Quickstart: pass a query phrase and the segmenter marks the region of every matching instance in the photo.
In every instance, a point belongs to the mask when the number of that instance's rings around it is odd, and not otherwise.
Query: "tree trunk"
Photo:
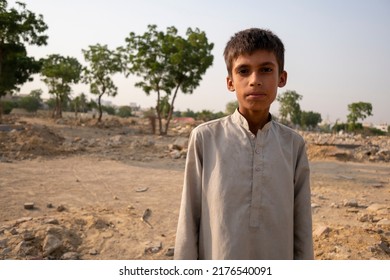
[[[157,95],[157,103],[156,110],[159,122],[159,131],[160,135],[164,135],[162,125],[161,107],[160,104],[160,93],[158,89],[157,93],[158,97]]]
[[[180,83],[179,83],[176,88],[171,102],[170,106],[166,123],[165,128],[165,134],[166,136],[168,134],[168,130],[170,122],[171,121],[174,109],[174,103],[177,96],[178,91],[180,87]]]
[[[101,100],[102,96],[104,93],[100,95],[99,94],[98,101],[98,105],[99,113],[98,122],[101,122],[102,116],[102,111]]]

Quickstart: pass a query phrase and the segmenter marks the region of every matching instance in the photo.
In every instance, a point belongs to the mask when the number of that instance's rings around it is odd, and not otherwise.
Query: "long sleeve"
[[[196,128],[192,133],[189,142],[186,164],[185,169],[184,181],[181,204],[176,235],[175,250],[174,259],[179,260],[193,260],[199,258],[199,231],[201,211],[202,165],[201,144],[196,133]]]
[[[311,199],[310,188],[310,171],[304,143],[299,147],[297,162],[295,171],[294,206],[294,259],[309,260],[314,258],[313,248],[312,229]]]

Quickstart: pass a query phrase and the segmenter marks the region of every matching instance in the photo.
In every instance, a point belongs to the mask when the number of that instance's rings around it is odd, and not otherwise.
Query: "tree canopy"
[[[18,88],[18,86],[31,79],[31,75],[40,71],[40,63],[33,58],[28,56],[25,45],[45,45],[48,37],[44,33],[48,27],[43,20],[42,15],[37,15],[26,9],[26,5],[20,2],[16,2],[17,7],[8,9],[8,4],[6,0],[0,0],[0,98],[8,93]],[[2,113],[2,106],[0,101],[0,121]]]
[[[15,89],[20,85],[29,80],[32,74],[40,72],[40,63],[33,58],[28,56],[25,45],[46,45],[48,37],[43,33],[47,30],[47,26],[43,20],[43,16],[35,14],[26,8],[25,4],[16,1],[17,8],[6,9],[8,5],[6,0],[0,0],[0,97]]]
[[[301,111],[300,106],[298,101],[302,99],[302,96],[300,95],[295,91],[291,90],[286,91],[280,95],[278,95],[277,100],[280,104],[279,113],[280,121],[283,123],[290,121],[295,125],[300,124],[301,120],[301,116],[300,115]]]
[[[52,54],[47,57],[43,62],[41,73],[44,77],[42,80],[46,83],[49,89],[49,93],[55,96],[56,101],[56,105],[53,113],[53,117],[62,117],[62,105],[65,100],[70,98],[68,97],[71,93],[71,85],[79,82],[81,76],[82,66],[76,58],[70,57],[64,57],[60,55],[56,54]]]
[[[157,102],[156,109],[159,122],[160,134],[166,134],[174,108],[174,103],[179,90],[183,93],[191,94],[195,88],[199,86],[201,80],[207,69],[212,65],[213,59],[211,52],[214,46],[214,43],[209,43],[205,33],[197,28],[194,30],[188,27],[185,38],[181,37],[175,27],[168,27],[166,32],[158,31],[156,25],[148,25],[148,31],[141,35],[131,32],[126,39],[127,44],[125,48],[121,48],[122,55],[127,63],[127,74],[134,74],[142,79],[134,85],[140,87],[148,95],[152,92],[157,93]],[[167,106],[160,106],[163,92],[170,100],[170,104],[165,129],[162,126],[162,119],[163,109]]]
[[[90,90],[92,94],[98,95],[98,103],[99,115],[98,120],[100,123],[102,116],[103,109],[102,111],[101,99],[104,94],[108,94],[106,95],[115,97],[117,93],[117,88],[114,83],[111,76],[116,73],[121,72],[122,68],[121,57],[117,52],[107,49],[109,48],[105,45],[96,44],[98,45],[89,46],[89,49],[83,50],[84,57],[89,65],[84,70],[84,74],[83,81],[90,84]]]
[[[369,116],[372,116],[372,105],[371,103],[363,102],[355,102],[357,103],[352,103],[348,105],[348,109],[350,113],[347,116],[347,118],[350,130],[354,130],[356,126],[356,124],[358,120],[362,120],[362,121]]]

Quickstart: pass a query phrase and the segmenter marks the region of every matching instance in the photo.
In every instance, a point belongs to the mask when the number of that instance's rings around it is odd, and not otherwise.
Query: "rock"
[[[59,221],[57,219],[53,218],[46,220],[46,222],[44,223],[48,224],[59,225]]]
[[[390,254],[390,248],[388,243],[384,241],[380,241],[382,242],[378,245],[379,247],[380,248],[385,252],[385,253]]]
[[[7,237],[6,239],[4,239],[0,240],[0,249],[2,249],[6,248],[9,240],[8,239]]]
[[[376,225],[384,225],[388,226],[389,225],[390,227],[390,220],[385,218],[386,219],[382,219],[377,222]]]
[[[90,255],[97,255],[98,253],[96,249],[90,249],[89,252]]]
[[[174,256],[174,247],[169,247],[171,248],[168,248],[165,254],[165,256],[171,257]]]
[[[32,202],[26,202],[28,203],[24,203],[24,209],[29,210],[35,209],[34,208],[34,203]]]
[[[327,235],[331,230],[328,226],[320,226],[316,228],[313,233],[313,236],[319,237],[323,235]]]
[[[47,256],[49,255],[58,249],[62,246],[62,241],[55,236],[56,235],[48,234],[44,240],[43,243],[42,248],[44,252],[44,255]]]
[[[356,200],[352,199],[353,200],[344,200],[343,202],[343,206],[346,207],[359,207],[358,202]]]
[[[66,209],[63,205],[59,205],[57,208],[58,213],[59,212],[62,212],[66,210]]]
[[[181,150],[188,147],[188,145],[189,139],[186,137],[178,137],[173,144],[174,146],[178,148],[178,150]]]
[[[178,159],[182,156],[181,155],[180,151],[176,150],[172,150],[174,151],[170,152],[170,157],[174,159]]]
[[[313,203],[312,202],[311,207],[313,209],[322,207],[318,204],[314,203]]]
[[[66,252],[66,253],[62,255],[60,259],[63,260],[79,260],[80,256],[77,252]]]
[[[389,208],[388,207],[388,206],[384,204],[379,204],[375,203],[367,207],[367,211],[372,212],[378,212],[380,210]]]
[[[373,215],[368,214],[364,214],[359,217],[358,218],[359,221],[362,222],[372,222],[373,220]]]
[[[161,250],[162,246],[162,244],[163,243],[160,242],[156,243],[150,246],[145,248],[145,253],[149,253],[153,254],[157,253]]]
[[[23,240],[26,241],[31,241],[35,239],[35,237],[33,233],[28,231],[24,233],[23,236]]]
[[[15,226],[16,226],[20,224],[25,222],[30,221],[34,218],[30,217],[24,217],[22,218],[21,218],[15,221],[14,227]]]

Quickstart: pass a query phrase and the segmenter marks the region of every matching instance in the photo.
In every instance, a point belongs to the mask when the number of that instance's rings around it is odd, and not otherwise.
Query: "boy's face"
[[[239,105],[239,110],[242,115],[247,116],[259,113],[268,114],[270,106],[276,97],[278,87],[282,87],[286,84],[287,78],[287,73],[284,71],[280,74],[277,61],[274,53],[266,50],[258,50],[251,54],[245,54],[241,55],[233,62],[232,69],[232,75],[227,77],[227,86],[230,91],[236,91],[236,94]]]

